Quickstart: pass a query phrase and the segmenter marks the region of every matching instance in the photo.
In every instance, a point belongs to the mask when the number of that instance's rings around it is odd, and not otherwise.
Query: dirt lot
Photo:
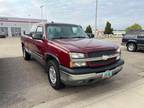
[[[122,49],[122,56],[125,61],[125,63],[123,71],[116,76],[109,80],[99,82],[93,85],[76,87],[66,87],[65,89],[58,91],[56,91],[50,87],[50,86],[47,79],[47,75],[44,70],[42,66],[34,60],[27,62],[23,60],[22,56],[20,40],[19,38],[9,38],[5,39],[0,39],[0,108],[29,108],[33,106],[37,105],[41,103],[45,103],[47,101],[51,104],[53,108],[57,108],[59,105],[59,108],[69,106],[72,104],[79,102],[91,100],[89,99],[94,98],[99,98],[104,99],[103,96],[116,91],[121,90],[130,84],[131,84],[144,77],[144,51],[141,51],[133,53],[127,52],[125,47],[121,47]],[[116,38],[113,39],[107,39],[105,40],[111,41],[119,45],[120,45],[122,39]]]

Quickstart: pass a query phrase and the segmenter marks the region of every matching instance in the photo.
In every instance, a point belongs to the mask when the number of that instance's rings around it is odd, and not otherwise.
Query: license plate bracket
[[[112,75],[112,71],[108,70],[106,72],[102,73],[102,77],[103,79],[108,78],[110,78]]]

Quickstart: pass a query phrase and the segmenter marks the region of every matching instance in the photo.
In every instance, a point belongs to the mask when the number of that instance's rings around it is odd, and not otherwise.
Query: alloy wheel
[[[54,66],[50,66],[49,70],[49,74],[51,82],[54,84],[56,83],[56,72]]]

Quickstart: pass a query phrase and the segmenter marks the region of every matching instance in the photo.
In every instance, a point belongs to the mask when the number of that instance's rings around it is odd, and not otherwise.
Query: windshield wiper
[[[74,38],[87,38],[85,37],[80,36],[78,37],[71,37]]]
[[[50,38],[53,39],[69,39],[69,37],[53,37],[55,38]]]

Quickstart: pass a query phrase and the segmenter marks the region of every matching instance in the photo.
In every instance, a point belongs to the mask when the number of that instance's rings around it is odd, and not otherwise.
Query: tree
[[[88,26],[87,27],[85,31],[87,33],[91,33],[92,35],[92,29],[90,25]]]
[[[109,22],[107,22],[106,25],[104,32],[104,34],[113,34],[113,28],[111,27],[111,23]]]
[[[132,25],[127,28],[126,27],[126,32],[136,30],[142,30],[142,26],[138,24],[134,24]]]

